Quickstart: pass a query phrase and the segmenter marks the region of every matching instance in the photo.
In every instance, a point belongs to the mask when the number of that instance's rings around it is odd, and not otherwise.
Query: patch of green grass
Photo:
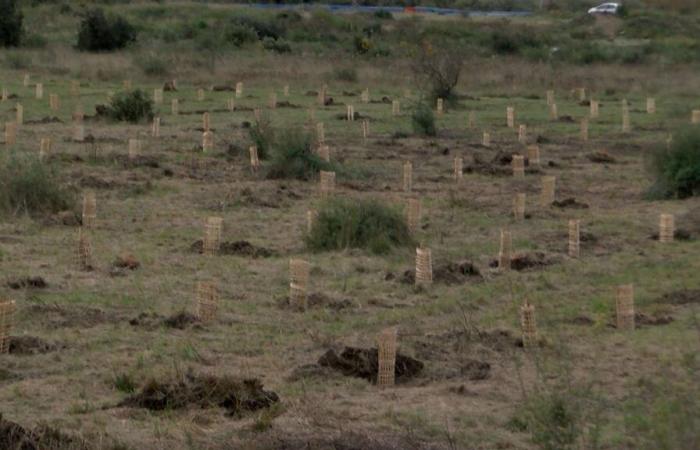
[[[271,149],[271,161],[267,169],[267,179],[282,179],[286,178],[304,180],[309,180],[322,170],[327,171],[338,171],[338,166],[322,159],[315,153],[312,147],[314,141],[310,133],[294,128],[290,128],[279,133]]]

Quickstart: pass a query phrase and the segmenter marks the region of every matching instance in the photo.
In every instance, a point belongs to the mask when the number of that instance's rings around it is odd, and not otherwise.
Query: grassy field
[[[161,449],[585,449],[696,448],[700,418],[698,340],[700,200],[647,200],[652,180],[647,167],[649,155],[691,119],[691,110],[700,109],[700,84],[695,63],[569,65],[533,61],[522,55],[469,55],[456,90],[462,95],[437,118],[437,137],[419,137],[410,119],[421,96],[405,55],[368,58],[306,44],[290,54],[274,54],[254,46],[210,56],[188,44],[169,43],[161,54],[155,40],[117,53],[85,54],[71,48],[77,19],[60,17],[42,30],[50,38],[46,47],[3,50],[0,83],[12,97],[0,104],[0,121],[13,121],[17,102],[25,109],[16,145],[0,147],[3,161],[20,156],[38,157],[41,138],[51,138],[54,147],[44,163],[77,198],[73,212],[40,216],[6,213],[0,225],[0,263],[3,297],[16,301],[15,352],[0,356],[0,415],[27,428],[44,424],[88,443],[54,443],[44,448]],[[403,211],[409,198],[421,198],[424,215],[414,239],[432,250],[435,283],[417,289],[404,272],[415,269],[415,247],[399,247],[381,256],[359,248],[311,253],[304,245],[307,211],[321,204],[317,180],[266,180],[267,160],[258,174],[250,170],[248,150],[255,108],[261,108],[277,133],[289,128],[313,130],[322,121],[332,160],[343,166],[334,196],[378,200]],[[196,404],[156,411],[120,403],[153,380],[186,379],[188,373],[257,379],[280,397],[273,406],[229,417],[223,407]],[[378,333],[398,326],[398,352],[424,362],[422,372],[387,389],[315,364],[330,349],[375,347]],[[164,92],[164,103],[154,106],[161,121],[160,138],[152,138],[149,120],[132,125],[91,116],[129,81],[149,95],[169,79],[177,79],[177,92]],[[164,320],[183,311],[195,314],[195,284],[212,278],[221,288],[217,320],[172,328]],[[224,218],[224,242],[244,241],[270,252],[204,255],[192,250],[210,215]],[[214,16],[240,6],[138,4],[111,7],[131,17],[148,17],[147,11],[174,11],[170,19],[151,12],[161,27],[180,16]],[[81,197],[89,190],[97,194],[97,224],[91,232],[94,271],[81,270],[76,259]],[[310,306],[304,313],[288,307],[290,257],[311,262]],[[527,124],[527,144],[540,146],[542,168],[529,168],[523,180],[512,177],[507,156],[528,153],[518,138],[517,124]],[[615,287],[634,283],[637,330],[615,329]],[[502,228],[512,231],[514,252],[536,262],[532,267],[503,272],[494,267]],[[520,341],[520,307],[526,299],[534,305],[542,345],[525,350]],[[690,233],[690,239],[664,245],[652,239],[662,213],[675,214],[676,227]],[[556,200],[576,199],[562,207],[538,205],[542,175],[556,176]],[[581,220],[581,257],[567,257],[568,219]],[[589,116],[589,99],[600,100],[600,118],[590,120],[589,141],[579,139],[579,121]],[[33,33],[57,5],[45,5],[24,11]],[[72,116],[78,104],[84,109],[86,142],[74,142]],[[210,112],[215,150],[202,152],[202,112]],[[511,203],[516,192],[527,193],[526,221],[514,221]],[[360,121],[343,120],[347,104],[370,122],[370,136],[364,141]],[[141,69],[144,57],[163,59],[168,70],[150,75]],[[234,87],[240,80],[244,89],[233,113],[226,108],[234,92],[213,90],[214,86]],[[413,192],[402,191],[402,164],[413,162]],[[550,121],[546,90],[554,89],[560,119]],[[464,179],[458,185],[451,175],[456,156],[464,157]],[[128,161],[128,139],[143,140],[138,160]],[[622,99],[629,101],[631,132],[622,133]],[[325,83],[334,103],[320,107],[315,94]],[[139,262],[135,271],[114,266],[123,254]],[[453,267],[468,260],[481,275],[464,275]],[[560,16],[535,16],[531,24],[560,23]],[[516,129],[506,127],[506,107],[515,107]],[[338,81],[338,68],[355,71],[356,80]],[[42,277],[47,286],[25,286],[27,277]],[[49,110],[49,93],[60,96],[60,109]],[[655,97],[657,113],[646,113],[646,97]],[[0,426],[0,446],[11,441],[6,427]],[[35,99],[35,83],[43,83],[44,99]],[[392,116],[392,100],[401,101],[401,114]],[[270,93],[277,93],[278,108],[268,108]],[[491,133],[491,147],[481,146],[483,132]],[[71,95],[72,81],[80,80],[80,94]],[[170,112],[172,99],[179,99],[179,115]],[[585,102],[572,90],[586,87]],[[610,156],[604,163],[593,157],[601,151]],[[369,104],[359,98],[369,88]]]

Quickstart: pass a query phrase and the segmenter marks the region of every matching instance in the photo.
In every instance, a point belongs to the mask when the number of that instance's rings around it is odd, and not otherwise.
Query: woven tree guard
[[[398,100],[394,100],[393,102],[392,100],[392,115],[394,116],[398,116],[400,113],[400,103]]]
[[[227,110],[230,112],[234,112],[235,110],[235,97],[232,97],[227,99]]]
[[[318,217],[318,213],[317,210],[313,209],[308,209],[307,212],[306,216],[307,222],[307,234],[310,234],[316,221]]]
[[[289,284],[290,292],[289,290],[290,305],[298,309],[303,310],[307,309],[307,293],[310,276],[310,263],[304,260],[298,259],[290,259],[289,266],[290,286]]]
[[[353,105],[347,105],[347,109],[346,114],[347,121],[354,121],[355,116],[354,107]]]
[[[512,166],[513,176],[516,178],[523,178],[525,174],[525,167],[524,156],[515,154],[516,155],[512,155],[512,163],[511,161]]]
[[[160,127],[161,121],[160,117],[155,117],[153,118],[152,129],[152,137],[157,138],[161,137],[160,136]]]
[[[223,226],[223,218],[211,216],[207,218],[205,225],[203,241],[203,253],[206,255],[214,255],[218,253],[220,248]]]
[[[363,139],[365,142],[368,138],[370,133],[370,123],[368,119],[363,119],[362,122],[362,133]]]
[[[76,80],[72,80],[71,82],[70,93],[71,95],[76,97],[80,95],[80,82]]]
[[[453,163],[453,176],[456,182],[459,183],[463,180],[463,158],[459,156],[458,156],[454,158]]]
[[[43,84],[41,83],[37,83],[35,87],[35,97],[38,101],[39,100],[43,99]]]
[[[269,96],[269,103],[268,105],[270,109],[276,109],[277,107],[277,95],[275,92],[271,92]]]
[[[325,134],[324,123],[320,122],[316,124],[316,135],[317,141],[320,145],[321,144],[325,142]]]
[[[202,146],[203,152],[207,152],[215,150],[214,149],[214,133],[211,131],[205,131],[202,136]]]
[[[320,144],[317,149],[317,153],[319,157],[319,158],[327,162],[330,162],[330,148],[328,145],[324,144]]]
[[[441,98],[437,98],[436,110],[438,115],[442,115],[444,112],[444,100]]]
[[[599,101],[595,100],[590,100],[590,110],[589,115],[591,119],[597,119],[599,116]]]
[[[124,90],[131,90],[132,88],[132,81],[128,79],[127,80],[123,80],[123,81],[122,85]]]
[[[654,98],[647,98],[646,101],[646,110],[647,114],[655,114],[656,112],[656,102]]]
[[[420,225],[421,217],[421,203],[420,199],[414,198],[410,198],[408,201],[406,213],[406,220],[408,229],[410,233],[415,233],[418,229]]]
[[[46,160],[44,159],[48,158],[51,153],[52,146],[52,142],[50,138],[41,138],[40,145],[40,149],[39,156],[41,160]]]
[[[258,155],[258,151],[257,146],[250,146],[249,149],[250,158],[251,170],[255,173],[257,173],[260,167],[260,163]]]
[[[335,192],[336,176],[336,172],[326,171],[320,171],[320,193],[322,197],[326,197],[331,196]]]
[[[23,85],[24,87],[28,87],[30,84],[30,76],[29,74],[25,74],[23,78]]]
[[[9,93],[7,88],[5,87],[3,87],[0,94],[0,101],[4,102],[8,100],[9,98]]]
[[[623,99],[622,104],[622,132],[624,133],[628,133],[631,131],[630,118],[629,106],[626,99]]]
[[[90,229],[95,227],[96,223],[96,196],[94,192],[90,191],[85,193],[83,197],[82,212],[82,226],[86,229]]]
[[[580,123],[580,137],[582,141],[587,142],[589,139],[589,123],[587,119],[582,119]]]
[[[136,139],[129,139],[128,142],[128,158],[131,160],[135,159],[139,154],[140,152],[141,145],[140,140]]]
[[[378,352],[378,363],[377,386],[382,388],[394,386],[395,382],[395,369],[396,361],[397,339],[397,329],[393,327],[384,330],[380,333],[377,340]]]
[[[14,324],[14,319],[16,308],[15,300],[0,300],[0,354],[9,353],[11,335]]]
[[[547,90],[546,94],[547,104],[547,105],[551,105],[555,103],[555,94],[554,90]]]
[[[403,175],[403,192],[411,192],[413,184],[412,175],[412,170],[413,166],[411,161],[405,161],[403,164],[402,177]]]
[[[370,89],[366,88],[362,91],[361,98],[361,102],[366,104],[369,103],[369,90]]]
[[[80,227],[78,231],[77,261],[77,266],[82,270],[90,270],[92,267],[92,246],[90,236],[87,229]]]
[[[262,118],[262,109],[260,108],[254,108],[253,110],[254,118],[256,122],[260,122]]]
[[[568,245],[568,255],[572,258],[580,258],[580,220],[569,220],[568,227],[569,232]]]
[[[60,106],[59,96],[56,94],[50,94],[49,97],[49,106],[51,110],[55,112],[59,110]]]
[[[433,281],[432,258],[431,250],[428,248],[421,247],[416,248],[416,265],[415,282],[416,286],[426,285],[430,285]]]
[[[555,196],[556,176],[543,176],[541,180],[542,180],[542,187],[540,199],[540,205],[543,207],[549,207],[555,201]]]
[[[476,125],[476,116],[474,111],[470,111],[468,117],[467,127],[470,129],[474,129]]]
[[[540,166],[540,149],[538,145],[531,145],[527,147],[528,153],[528,161],[530,166],[536,168]]]
[[[283,88],[283,96],[285,97],[289,97],[290,90],[289,85],[285,85]]]
[[[522,124],[519,125],[518,134],[518,142],[521,144],[526,145],[527,143],[527,129],[526,125]]]
[[[584,102],[586,99],[586,89],[583,87],[579,87],[577,90],[578,98],[579,102]]]
[[[483,132],[482,142],[482,146],[486,147],[490,147],[491,144],[490,133],[486,132]]]
[[[661,214],[659,224],[659,242],[664,243],[669,243],[674,241],[675,227],[675,220],[673,214]]]
[[[163,103],[163,88],[155,88],[153,94],[153,98],[155,105],[159,105]]]
[[[17,136],[17,122],[6,122],[5,125],[4,138],[6,146],[13,146],[16,144]]]
[[[500,237],[500,248],[498,258],[498,268],[503,271],[510,270],[511,266],[512,252],[512,236],[510,231],[501,230]]]
[[[23,115],[24,110],[22,105],[18,103],[17,103],[15,107],[16,111],[16,118],[15,123],[16,121],[17,126],[21,125],[25,122],[23,122],[24,114]]]
[[[507,126],[509,128],[514,128],[515,126],[515,112],[514,107],[510,106],[506,108],[506,112]]]
[[[85,127],[83,123],[82,122],[78,122],[74,124],[73,129],[73,141],[76,142],[84,142],[85,138]]]
[[[513,206],[513,212],[515,220],[521,221],[525,219],[525,215],[526,193],[517,193],[514,195]]]
[[[197,91],[197,100],[201,102],[202,101],[204,101],[205,97],[204,89],[200,88]]]
[[[537,346],[538,342],[538,336],[535,315],[535,307],[531,304],[526,299],[521,307],[520,313],[521,317],[521,325],[523,344],[523,348],[532,348]]]
[[[551,121],[557,121],[558,119],[558,108],[556,103],[552,103],[549,107],[549,117]]]
[[[210,123],[210,113],[205,111],[202,115],[202,127],[203,131],[210,131],[211,128]]]
[[[632,284],[619,285],[616,290],[616,325],[618,329],[625,330],[634,330],[635,326],[634,295],[634,289]]]
[[[700,124],[700,110],[693,110],[691,116],[691,123],[694,124]]]
[[[240,98],[242,96],[243,92],[243,83],[241,82],[237,82],[235,86],[235,96],[236,98]]]
[[[325,106],[326,101],[327,97],[327,89],[325,85],[318,91],[317,102],[319,106]]]
[[[220,299],[219,291],[217,285],[214,281],[198,281],[196,284],[196,292],[197,316],[201,322],[209,322],[215,320],[217,315]]]
[[[171,102],[171,114],[174,115],[179,115],[179,100],[177,99],[172,99]]]

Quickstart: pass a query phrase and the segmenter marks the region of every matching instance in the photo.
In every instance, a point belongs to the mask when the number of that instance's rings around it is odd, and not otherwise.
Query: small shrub
[[[137,386],[135,381],[131,375],[124,373],[120,373],[116,374],[113,380],[113,384],[116,389],[121,392],[130,394],[136,391]]]
[[[412,115],[412,125],[415,133],[422,136],[435,136],[437,133],[434,114],[431,108],[424,102],[420,102],[417,106]]]
[[[248,130],[251,141],[257,147],[259,159],[267,159],[269,156],[271,148],[274,142],[275,133],[268,115],[262,115],[260,119],[255,121]]]
[[[134,123],[153,118],[153,101],[144,91],[138,90],[117,93],[112,99],[110,106],[107,107],[107,115],[112,119],[118,121],[124,121]]]
[[[464,57],[461,51],[452,45],[443,42],[434,44],[426,43],[421,46],[413,61],[412,65],[414,76],[423,90],[429,93],[429,99],[432,103],[439,97],[450,103],[454,103],[457,99],[455,91],[462,69]]]
[[[371,51],[373,47],[372,42],[370,38],[366,36],[356,36],[354,39],[354,48],[357,54],[365,54]]]
[[[271,148],[271,162],[267,172],[267,177],[271,179],[279,179],[288,178],[304,180],[308,180],[314,176],[321,170],[329,171],[335,169],[334,165],[323,160],[315,153],[312,147],[314,140],[311,134],[305,131],[298,129],[287,129],[282,132],[277,134],[274,144]]]
[[[0,211],[6,214],[15,214],[23,212],[32,215],[50,214],[69,209],[73,206],[74,201],[72,193],[64,188],[58,180],[56,174],[45,164],[35,157],[21,157],[14,155],[4,157],[0,164]]]
[[[111,51],[123,48],[136,40],[136,30],[127,20],[119,16],[115,16],[107,17],[102,10],[97,9],[87,12],[80,24],[78,36],[77,48],[84,51]]]
[[[278,53],[291,53],[292,50],[290,44],[286,40],[282,39],[275,39],[267,37],[262,40],[263,49],[270,51]]]
[[[358,82],[358,74],[356,69],[352,67],[348,67],[346,68],[338,68],[333,71],[333,78],[339,81],[350,82]]]
[[[23,16],[18,6],[17,0],[0,0],[0,46],[7,47],[15,47],[19,45],[21,40],[22,30]]]
[[[534,442],[543,450],[562,450],[573,449],[577,438],[581,433],[579,416],[578,412],[565,396],[552,392],[530,397],[525,407],[525,418],[521,419],[520,425],[524,425],[531,434]],[[514,424],[518,421],[510,421]]]
[[[310,232],[306,238],[306,244],[308,248],[315,251],[338,250],[348,248],[361,248],[366,249],[376,254],[382,254],[390,251],[392,247],[408,246],[413,244],[406,222],[402,213],[375,200],[364,200],[341,198],[334,198],[325,201],[319,208],[318,215]]]
[[[136,63],[145,75],[156,77],[160,77],[167,76],[169,72],[169,66],[166,60],[153,54],[145,56],[136,59]]]
[[[254,28],[246,24],[236,22],[232,22],[224,29],[224,38],[226,42],[237,47],[241,47],[246,44],[258,41],[258,36]]]
[[[656,179],[650,191],[651,197],[672,197],[685,198],[700,194],[700,126],[692,126],[682,130],[674,135],[670,150],[660,149],[653,154],[651,160],[651,170]]]

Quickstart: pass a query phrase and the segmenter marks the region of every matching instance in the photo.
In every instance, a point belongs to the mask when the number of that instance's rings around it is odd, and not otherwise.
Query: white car
[[[620,3],[605,3],[598,6],[592,8],[588,10],[588,14],[613,14],[611,15],[617,14],[620,7]]]

